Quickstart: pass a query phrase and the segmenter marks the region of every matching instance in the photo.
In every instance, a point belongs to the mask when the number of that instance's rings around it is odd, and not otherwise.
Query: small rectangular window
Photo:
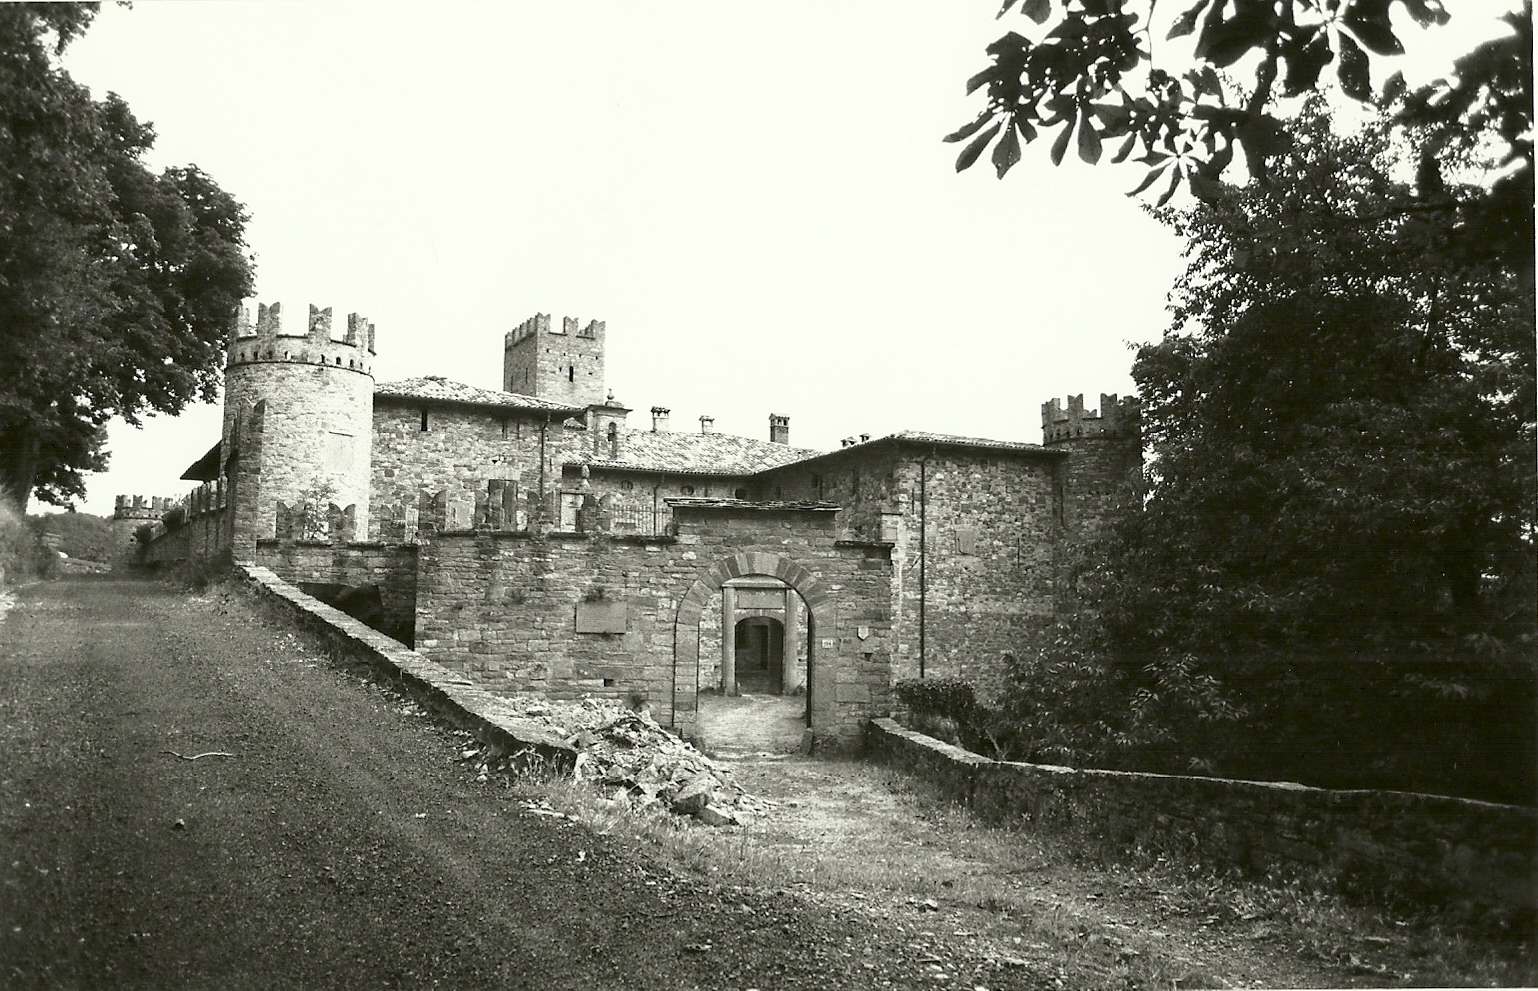
[[[425,432],[429,430],[428,416],[428,412],[426,408],[420,410],[420,431]]]

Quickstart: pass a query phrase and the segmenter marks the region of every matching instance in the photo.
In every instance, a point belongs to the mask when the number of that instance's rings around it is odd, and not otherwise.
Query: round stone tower
[[[1118,499],[1141,489],[1142,454],[1138,398],[1101,394],[1099,411],[1085,411],[1083,395],[1068,396],[1066,411],[1056,397],[1042,405],[1044,447],[1069,452],[1056,474],[1058,516],[1069,530],[1076,530],[1097,520]]]
[[[307,331],[298,335],[284,334],[280,304],[259,304],[255,327],[243,309],[229,347],[226,367],[221,466],[225,474],[256,482],[236,485],[237,521],[244,519],[251,539],[274,536],[279,502],[290,508],[301,502],[317,505],[322,519],[332,503],[344,511],[343,524],[332,527],[332,539],[363,539],[367,538],[371,471],[374,326],[357,314],[349,315],[344,339],[332,339],[332,310],[310,306]],[[248,494],[256,489],[254,507]]]

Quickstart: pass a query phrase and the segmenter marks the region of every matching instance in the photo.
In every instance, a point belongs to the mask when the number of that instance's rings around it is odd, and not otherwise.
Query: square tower
[[[576,317],[565,317],[559,330],[552,328],[550,314],[536,314],[505,336],[503,378],[503,390],[578,406],[603,404],[605,395],[604,344],[605,322],[594,320],[583,328]]]

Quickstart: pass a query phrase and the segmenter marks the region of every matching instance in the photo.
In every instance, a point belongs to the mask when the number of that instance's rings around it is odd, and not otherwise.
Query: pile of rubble
[[[750,825],[774,804],[747,794],[732,781],[731,771],[657,723],[646,710],[631,710],[615,700],[586,697],[573,703],[534,697],[508,698],[523,718],[539,719],[578,751],[574,773],[577,779],[597,782],[610,797],[625,796],[637,809],[657,805],[713,826]]]

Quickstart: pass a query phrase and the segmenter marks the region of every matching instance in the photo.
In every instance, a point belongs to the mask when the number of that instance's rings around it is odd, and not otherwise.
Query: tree
[[[193,165],[152,174],[142,160],[156,137],[114,93],[98,102],[56,65],[54,57],[90,26],[97,4],[0,4],[0,369],[0,492],[23,508],[33,493],[46,502],[63,505],[84,493],[82,473],[105,468],[101,428],[115,415],[135,424],[146,411],[176,413],[192,400],[215,398],[224,346],[240,301],[251,293],[252,267],[243,242],[246,215],[242,206]]]
[[[1056,128],[1050,154],[1059,164],[1073,143],[1081,160],[1098,163],[1108,142],[1117,142],[1111,161],[1134,159],[1150,168],[1135,193],[1158,187],[1162,206],[1185,181],[1201,200],[1219,196],[1220,179],[1241,147],[1253,178],[1265,183],[1273,160],[1290,148],[1289,124],[1275,113],[1277,99],[1309,94],[1327,83],[1328,66],[1348,98],[1398,107],[1401,124],[1418,126],[1428,164],[1445,147],[1490,142],[1500,147],[1498,166],[1506,171],[1485,188],[1463,190],[1467,245],[1483,245],[1484,253],[1509,254],[1514,267],[1531,266],[1533,237],[1532,54],[1531,4],[1506,18],[1514,34],[1481,46],[1458,61],[1454,76],[1408,94],[1401,75],[1393,75],[1375,96],[1372,58],[1403,53],[1387,0],[1196,0],[1176,18],[1165,40],[1194,35],[1193,51],[1155,54],[1152,0],[1003,0],[1001,18],[1015,7],[1038,26],[1036,41],[1012,30],[986,49],[993,63],[969,79],[966,92],[985,91],[987,104],[976,118],[945,139],[968,142],[957,161],[957,170],[969,168],[993,142],[992,162],[1000,178],[1021,158],[1021,146]],[[1400,0],[1399,6],[1421,27],[1446,24],[1450,18],[1441,0]],[[1254,63],[1253,81],[1243,90],[1220,73]],[[1180,73],[1170,67],[1176,62],[1195,65]]]
[[[1538,469],[1534,462],[1534,350],[1532,297],[1499,264],[1473,265],[1448,249],[1462,190],[1448,188],[1441,208],[1390,175],[1391,132],[1382,122],[1351,137],[1336,136],[1317,101],[1297,119],[1292,149],[1275,161],[1268,185],[1225,189],[1210,202],[1161,216],[1189,241],[1187,269],[1172,294],[1173,324],[1160,341],[1140,349],[1132,372],[1144,401],[1144,434],[1154,454],[1149,497],[1118,523],[1110,566],[1100,575],[1102,616],[1115,639],[1149,653],[1232,656],[1304,649],[1318,653],[1427,652],[1531,643],[1534,626],[1534,543]]]

